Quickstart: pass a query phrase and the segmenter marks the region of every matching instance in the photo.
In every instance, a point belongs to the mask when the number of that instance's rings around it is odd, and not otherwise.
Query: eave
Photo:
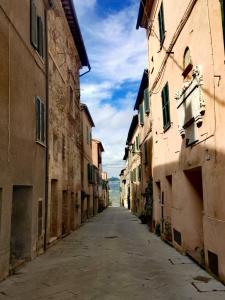
[[[81,63],[83,67],[85,66],[91,69],[89,61],[85,47],[79,24],[76,13],[74,5],[72,0],[61,0],[62,6],[64,10],[65,15],[73,37],[80,59]]]
[[[139,106],[143,100],[143,94],[145,89],[147,88],[149,83],[148,82],[148,71],[146,68],[143,73],[142,79],[140,85],[136,101],[134,106],[134,110],[138,110],[139,108]]]

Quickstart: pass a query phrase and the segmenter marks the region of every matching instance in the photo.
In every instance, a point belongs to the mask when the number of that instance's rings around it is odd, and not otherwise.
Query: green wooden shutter
[[[37,11],[36,6],[34,2],[34,0],[31,0],[30,3],[30,30],[31,40],[31,44],[37,49],[37,18]]]
[[[224,46],[225,48],[225,0],[220,0],[221,6],[221,15],[222,19],[223,33]]]
[[[40,123],[41,109],[40,101],[37,97],[36,100],[36,140],[40,140],[41,136],[40,138],[40,131],[41,125],[40,126],[41,121]]]
[[[38,16],[37,20],[38,26],[38,51],[41,57],[42,56],[43,58],[44,51],[43,46],[44,42],[43,31],[43,25],[41,17]]]
[[[160,42],[161,46],[164,40],[165,34],[165,30],[164,15],[163,3],[162,1],[158,16],[159,28]]]
[[[138,152],[139,149],[139,136],[140,135],[136,136],[136,148]]]
[[[40,139],[43,143],[45,140],[45,112],[44,103],[41,102],[41,106],[40,119]]]
[[[140,122],[141,125],[145,124],[144,123],[144,119],[143,106],[143,102],[139,107]]]
[[[149,113],[150,112],[149,99],[149,92],[148,88],[144,90],[144,105],[145,113]]]
[[[163,125],[164,129],[168,128],[170,124],[170,116],[169,99],[169,93],[168,82],[163,89],[162,92],[161,97],[162,95],[162,101],[163,117]]]

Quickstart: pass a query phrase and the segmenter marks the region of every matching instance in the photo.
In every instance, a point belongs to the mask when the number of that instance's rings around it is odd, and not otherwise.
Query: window
[[[144,119],[143,106],[143,102],[139,107],[139,119],[140,125],[144,125]]]
[[[163,41],[164,43],[165,35],[165,30],[164,15],[163,3],[162,1],[160,8],[158,16],[159,28],[160,45],[162,48]]]
[[[64,162],[65,158],[66,148],[65,137],[66,136],[62,135],[62,159]]]
[[[141,165],[139,165],[137,169],[138,175],[138,180],[140,183],[141,180],[141,176],[142,178],[141,173]]]
[[[44,104],[37,96],[36,101],[36,140],[43,143],[45,142],[45,111]]]
[[[140,139],[139,135],[137,136],[136,137],[136,150],[138,151],[140,148]]]
[[[88,183],[93,183],[94,175],[94,169],[92,165],[88,164],[87,165],[87,171],[88,179]]]
[[[38,237],[40,238],[42,234],[42,225],[43,209],[43,204],[42,199],[39,199],[38,204]]]
[[[221,10],[222,24],[223,30],[224,48],[225,46],[225,0],[220,0],[221,4]]]
[[[89,140],[90,136],[89,135],[89,130],[87,125],[86,128],[86,132],[87,144],[89,144]]]
[[[170,126],[170,116],[169,99],[169,93],[168,82],[163,89],[161,94],[162,100],[163,119],[163,126],[164,130],[168,129]]]
[[[183,72],[182,74],[184,78],[186,78],[190,72],[192,70],[193,66],[191,58],[191,55],[189,47],[188,46],[185,50],[183,58]]]
[[[44,55],[44,38],[43,23],[41,17],[37,15],[37,9],[34,0],[30,0],[30,24],[31,43],[36,50],[37,50],[41,57],[45,56]]]
[[[148,88],[144,90],[144,105],[145,113],[149,113],[150,112],[149,99],[149,92]]]

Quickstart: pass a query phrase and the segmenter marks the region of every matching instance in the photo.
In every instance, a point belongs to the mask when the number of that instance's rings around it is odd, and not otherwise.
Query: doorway
[[[51,238],[53,237],[57,237],[58,217],[58,189],[57,184],[58,186],[58,181],[54,179],[52,179],[51,182],[51,196],[50,213],[50,232]]]
[[[62,200],[62,235],[68,234],[68,194],[67,190],[65,190],[63,191]]]
[[[188,253],[203,266],[205,262],[204,253],[204,248],[203,225],[203,195],[202,174],[202,170],[200,166],[196,168],[184,171],[187,180],[188,196],[188,200],[186,210],[187,208],[186,214],[187,213],[186,217],[188,220],[188,234],[186,238],[187,239],[186,243],[188,248]]]
[[[12,268],[13,268],[21,264],[22,262],[31,257],[31,239],[32,217],[32,194],[33,190],[31,186],[13,186],[12,208],[11,221],[11,230],[10,253],[10,263]]]

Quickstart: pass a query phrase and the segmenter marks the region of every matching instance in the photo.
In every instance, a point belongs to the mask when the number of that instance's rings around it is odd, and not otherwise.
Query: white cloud
[[[109,14],[104,11],[102,15],[97,14],[97,0],[74,0],[87,51],[92,69],[90,73],[82,78],[81,87],[81,96],[82,102],[86,103],[89,108],[96,126],[93,135],[102,141],[105,151],[103,158],[103,164],[105,164],[105,170],[109,172],[109,176],[117,176],[124,164],[122,160],[124,153],[124,149],[128,131],[133,113],[134,115],[133,107],[136,97],[136,93],[125,89],[124,96],[120,99],[116,99],[116,106],[114,93],[127,83],[135,83],[140,82],[143,71],[147,63],[147,51],[146,40],[144,31],[135,29],[139,5],[138,1],[131,0],[129,4],[125,9]]]

